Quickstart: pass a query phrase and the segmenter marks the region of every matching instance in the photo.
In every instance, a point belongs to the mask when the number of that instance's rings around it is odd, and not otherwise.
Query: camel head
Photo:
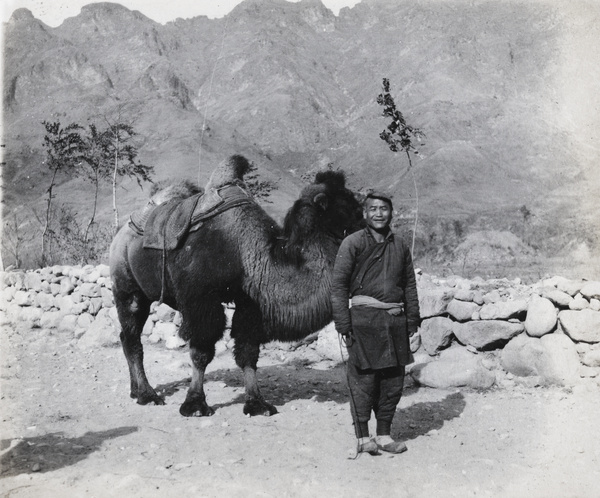
[[[299,198],[289,210],[284,220],[284,236],[286,240],[288,249],[301,246],[305,241],[325,237],[334,241],[338,247],[345,236],[361,228],[364,224],[361,207],[354,195],[345,185],[345,176],[342,171],[327,171],[317,173],[314,182],[303,189]]]

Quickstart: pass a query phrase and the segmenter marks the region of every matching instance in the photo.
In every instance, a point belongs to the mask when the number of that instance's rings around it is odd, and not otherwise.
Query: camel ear
[[[326,210],[328,206],[328,199],[325,193],[318,193],[313,199],[315,204],[319,206],[322,210]]]

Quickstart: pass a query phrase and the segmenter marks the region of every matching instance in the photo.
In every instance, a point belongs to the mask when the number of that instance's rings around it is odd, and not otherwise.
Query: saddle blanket
[[[129,222],[130,227],[140,235],[144,236],[143,247],[151,249],[170,250],[177,249],[187,234],[200,228],[204,221],[224,212],[234,207],[255,202],[252,195],[238,185],[227,185],[217,189],[210,189],[203,194],[198,194],[185,199],[176,199],[157,206],[151,200],[145,207],[131,215]]]

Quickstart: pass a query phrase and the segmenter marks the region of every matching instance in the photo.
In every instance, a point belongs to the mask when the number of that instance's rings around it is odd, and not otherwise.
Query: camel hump
[[[174,199],[184,199],[203,192],[202,188],[197,186],[189,180],[181,180],[176,182],[170,183],[163,181],[153,185],[150,193],[152,205],[158,205],[163,204]]]
[[[211,189],[217,189],[230,184],[238,184],[243,182],[244,175],[249,171],[251,167],[249,162],[243,155],[233,155],[221,163],[213,172],[206,186],[205,191],[207,192]]]
[[[315,179],[315,184],[326,184],[331,188],[335,190],[343,190],[345,187],[345,174],[341,171],[326,170],[317,173]]]

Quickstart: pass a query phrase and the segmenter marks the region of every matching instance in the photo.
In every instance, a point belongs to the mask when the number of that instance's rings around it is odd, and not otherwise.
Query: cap
[[[365,201],[369,199],[376,199],[381,200],[388,203],[390,207],[390,210],[393,210],[393,205],[390,197],[380,192],[371,192],[366,196]]]

